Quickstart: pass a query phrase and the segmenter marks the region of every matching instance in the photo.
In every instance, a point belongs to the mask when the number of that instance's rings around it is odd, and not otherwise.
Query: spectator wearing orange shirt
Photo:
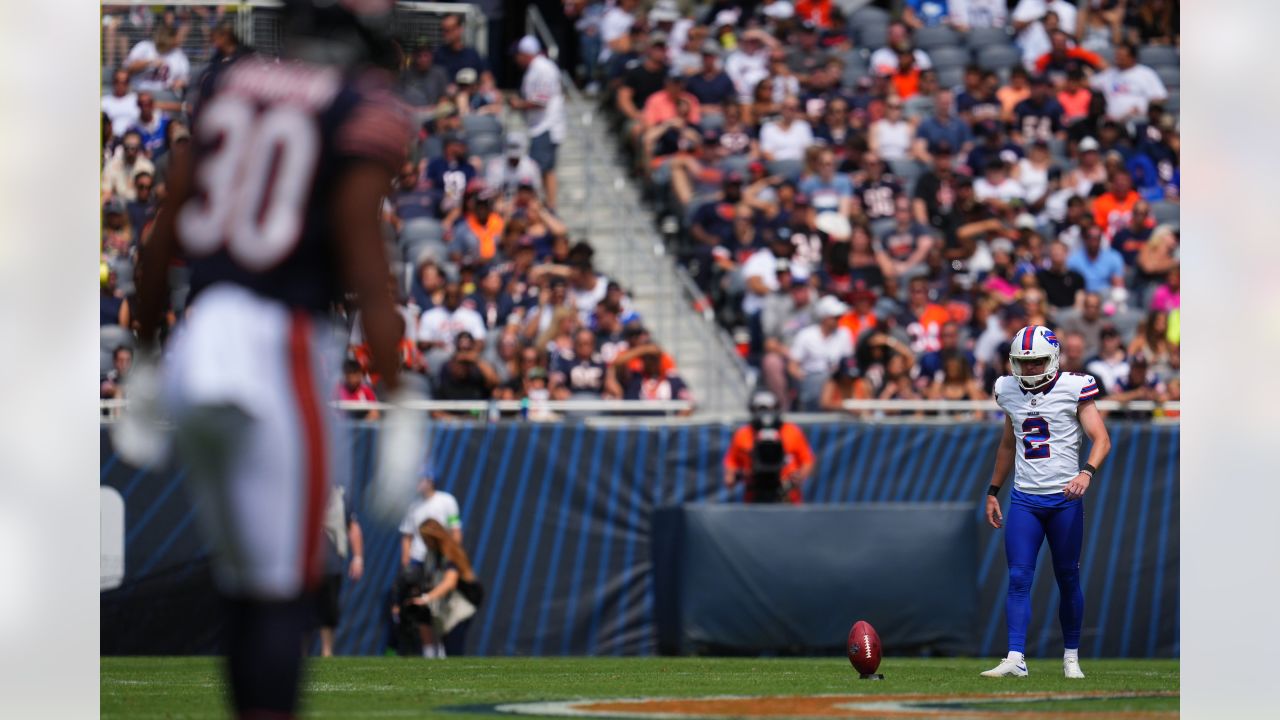
[[[800,485],[811,475],[814,467],[814,454],[801,429],[792,423],[784,422],[777,397],[765,389],[754,393],[750,401],[751,422],[736,431],[723,461],[725,485],[731,488],[739,482],[745,482],[744,502],[751,503],[789,502],[797,505],[801,503]]]
[[[652,128],[663,122],[677,117],[677,100],[684,99],[689,105],[688,122],[695,124],[701,123],[701,106],[697,98],[685,90],[686,77],[673,67],[669,71],[662,90],[649,96],[643,105],[642,116],[644,129]]]
[[[911,340],[910,348],[917,355],[934,352],[941,348],[941,327],[951,319],[944,307],[930,301],[928,278],[918,276],[910,280],[908,288],[908,300],[907,307],[900,320],[900,325],[905,328]]]
[[[854,340],[855,349],[860,334],[876,326],[876,316],[874,312],[874,304],[877,298],[875,292],[862,286],[854,289],[849,295],[849,301],[853,307],[839,320],[839,326],[847,329]]]
[[[475,193],[469,202],[470,207],[463,220],[455,228],[454,239],[449,248],[450,260],[458,264],[477,259],[486,262],[494,257],[506,223],[498,212],[494,212],[494,204],[499,191],[495,188],[484,187]]]
[[[918,94],[920,85],[921,69],[917,66],[913,52],[905,49],[898,51],[898,66],[890,77],[890,81],[899,100],[904,101]]]
[[[832,0],[797,0],[794,5],[795,14],[797,18],[810,22],[823,29],[828,29],[832,27],[831,13],[832,9]]]
[[[1130,223],[1133,209],[1140,200],[1140,195],[1132,188],[1132,179],[1127,171],[1120,169],[1112,174],[1108,191],[1095,199],[1093,209],[1095,223],[1103,230],[1104,236],[1109,240],[1120,229]]]

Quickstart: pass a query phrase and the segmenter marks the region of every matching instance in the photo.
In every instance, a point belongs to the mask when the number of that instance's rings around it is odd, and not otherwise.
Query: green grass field
[[[1085,681],[1066,681],[1056,659],[1030,660],[1030,679],[986,679],[976,675],[994,663],[989,659],[886,659],[879,670],[887,676],[884,682],[859,681],[846,660],[836,657],[827,659],[589,658],[464,658],[435,661],[399,658],[353,658],[315,659],[309,664],[304,698],[304,718],[446,718],[515,717],[492,712],[491,707],[500,703],[598,698],[856,694],[861,693],[950,695],[1005,693],[1178,693],[1179,669],[1177,660],[1085,660]],[[101,658],[101,718],[141,719],[228,718],[217,659],[216,658]],[[965,709],[989,712],[993,718],[1029,712],[1050,716],[1105,717],[1117,713],[1170,717],[1178,711],[1177,696],[1065,700],[1046,699],[1016,704],[976,700]]]

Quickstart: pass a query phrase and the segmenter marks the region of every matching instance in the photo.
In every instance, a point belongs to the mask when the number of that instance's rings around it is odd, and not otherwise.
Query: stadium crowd
[[[623,288],[598,271],[589,239],[574,240],[555,210],[554,145],[546,142],[563,129],[563,106],[531,104],[529,95],[542,92],[535,82],[510,98],[498,89],[486,58],[464,42],[464,15],[441,18],[439,41],[399,37],[403,58],[398,85],[421,130],[382,210],[391,265],[387,286],[404,320],[401,366],[428,397],[444,400],[527,400],[536,404],[530,418],[553,418],[535,403],[550,399],[692,399],[670,356],[654,343]],[[159,203],[165,197],[170,150],[191,141],[188,111],[205,70],[252,51],[236,33],[235,13],[220,7],[163,7],[103,5],[102,187],[101,300],[102,398],[121,398],[130,363],[139,248],[145,246]],[[343,305],[333,308],[347,336],[348,352],[334,400],[375,400],[380,393],[377,377],[371,375],[358,318]],[[187,286],[184,267],[171,267],[172,307],[167,320],[171,327],[185,311]],[[525,38],[516,52],[517,64],[535,76],[545,58],[535,40]],[[523,111],[530,133],[507,129],[504,117]],[[376,411],[351,410],[355,417],[376,417]]]
[[[795,410],[838,409],[845,398],[989,398],[995,377],[1007,373],[1007,349],[1014,332],[1029,323],[1052,327],[1062,346],[1062,370],[1092,373],[1112,399],[1179,399],[1179,246],[1178,5],[1171,0],[927,0],[868,4],[810,0],[722,0],[696,5],[675,0],[565,2],[565,13],[575,23],[579,78],[611,115],[671,241],[767,388]]]

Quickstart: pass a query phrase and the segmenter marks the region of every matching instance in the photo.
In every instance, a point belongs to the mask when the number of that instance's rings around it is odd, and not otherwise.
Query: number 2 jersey
[[[1015,377],[1003,376],[997,379],[994,388],[995,400],[1010,419],[1015,437],[1014,489],[1028,494],[1044,495],[1062,492],[1066,486],[1079,472],[1079,454],[1084,434],[1077,416],[1078,403],[1096,399],[1099,394],[1098,385],[1092,376],[1061,371],[1046,387],[1033,391],[1024,389]]]
[[[336,67],[250,56],[213,70],[203,78],[201,97],[194,114],[192,132],[195,168],[193,193],[177,214],[177,228],[183,254],[191,269],[192,301],[207,287],[228,282],[291,307],[324,314],[341,295],[342,286],[335,244],[340,229],[331,222],[335,190],[345,168],[358,161],[373,161],[395,175],[405,159],[411,128],[408,112],[392,92],[393,77],[374,68],[346,76]]]

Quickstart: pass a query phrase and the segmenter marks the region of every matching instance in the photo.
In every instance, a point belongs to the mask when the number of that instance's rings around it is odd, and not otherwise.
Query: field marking
[[[958,695],[904,694],[900,695],[731,696],[682,698],[601,699],[504,704],[494,707],[497,712],[530,716],[699,720],[710,718],[987,718],[994,717],[1022,720],[1044,720],[1063,716],[1062,711],[995,711],[966,707],[978,703],[1019,704],[1052,701],[1178,697],[1178,693],[1169,691],[1134,692],[1111,692],[1103,691],[1070,693],[1046,691],[1026,694],[1003,693]],[[1071,711],[1072,718],[1102,719],[1177,717],[1177,711]]]

